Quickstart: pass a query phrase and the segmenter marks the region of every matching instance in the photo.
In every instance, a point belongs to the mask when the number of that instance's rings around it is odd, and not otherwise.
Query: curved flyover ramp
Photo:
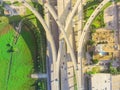
[[[45,3],[44,5],[46,6],[53,17],[58,25],[60,30],[61,30],[62,33],[66,42],[68,47],[70,51],[70,53],[73,63],[75,71],[75,73],[77,69],[77,65],[75,56],[73,48],[71,46],[70,42],[64,29],[62,25],[59,21],[57,15],[53,9],[49,4]],[[58,78],[59,74],[58,76],[57,74],[59,70],[59,69],[60,68],[56,69],[56,73],[57,72],[55,76],[56,76],[56,77],[58,81],[59,76]],[[60,88],[58,87],[56,90],[58,90]],[[56,83],[57,84],[59,81],[56,82]]]
[[[78,77],[79,75],[78,79],[79,83],[78,81],[79,84],[77,84],[82,86],[77,87],[81,89],[80,90],[84,89],[82,85],[82,52],[84,44],[85,38],[89,29],[90,26],[95,17],[97,16],[100,11],[110,0],[103,0],[98,6],[92,14],[85,25],[83,29],[82,34],[83,35],[79,36],[79,40],[78,44],[79,42],[78,51],[78,63],[79,61],[78,70],[78,75],[79,73]]]
[[[64,36],[65,39],[66,37],[66,41],[69,48],[72,48],[67,40],[68,39],[65,31],[67,31],[69,27],[69,25],[71,22],[74,16],[74,15],[76,12],[80,3],[82,3],[82,1],[81,0],[77,0],[77,1],[73,9],[69,14],[67,18],[69,18],[66,20],[68,20],[66,25],[65,28],[65,30],[62,25],[58,19],[57,15],[53,9],[49,4],[45,3],[45,6],[49,11],[55,20],[58,25]],[[75,65],[77,65],[76,62],[77,62],[75,58],[74,59],[75,55],[73,56],[74,51],[71,50],[71,55],[74,66],[75,70],[76,73],[77,66]],[[59,77],[59,66],[56,71],[56,74],[58,74],[57,77]],[[59,62],[58,60],[57,63],[58,67],[60,63],[60,57],[58,57]],[[61,48],[60,47],[63,47],[61,45],[64,45],[62,44],[61,43],[59,48],[59,49],[63,49]],[[78,77],[77,75],[76,77]],[[58,53],[59,55],[59,52]],[[60,51],[60,53],[61,53],[61,52]],[[79,85],[78,84],[78,86],[79,86]]]
[[[69,41],[66,33],[63,27],[63,26],[58,19],[57,15],[54,10],[49,4],[45,3],[45,5],[48,9],[51,14],[55,20],[59,27],[59,28],[61,31],[67,44],[67,45],[69,48],[72,60],[74,64],[74,68],[77,69],[77,65],[75,56],[73,48],[71,46],[70,41]]]

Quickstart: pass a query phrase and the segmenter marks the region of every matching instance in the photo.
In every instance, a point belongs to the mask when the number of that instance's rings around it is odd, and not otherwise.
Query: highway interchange
[[[100,11],[104,6],[104,5],[110,1],[111,0],[103,0],[94,11],[88,20],[83,29],[81,35],[78,36],[79,39],[78,44],[79,42],[78,51],[78,60],[76,59],[74,51],[67,36],[66,32],[68,29],[69,25],[71,22],[74,16],[77,11],[77,9],[82,2],[81,0],[77,0],[77,1],[72,10],[69,14],[67,18],[69,18],[66,20],[68,20],[66,25],[64,29],[64,27],[59,20],[57,15],[51,5],[46,2],[45,4],[44,2],[45,9],[46,7],[51,14],[55,20],[58,26],[62,33],[64,39],[60,45],[59,47],[60,53],[59,51],[58,55],[55,47],[55,44],[52,34],[49,29],[49,28],[46,23],[44,19],[42,17],[37,11],[36,9],[31,6],[24,0],[22,0],[23,5],[29,9],[31,11],[32,11],[35,16],[36,16],[43,26],[45,31],[46,31],[47,39],[49,41],[52,52],[53,64],[53,80],[54,78],[53,89],[51,90],[58,90],[60,89],[59,82],[59,72],[60,56],[62,52],[62,45],[63,45],[62,43],[66,42],[67,46],[68,47],[70,51],[70,55],[73,63],[75,73],[76,73],[77,82],[77,86],[78,90],[84,90],[84,86],[82,84],[82,80],[81,82],[82,78],[82,51],[84,44],[85,38],[89,29],[90,26],[95,17],[97,16]],[[82,16],[82,13],[81,14]]]

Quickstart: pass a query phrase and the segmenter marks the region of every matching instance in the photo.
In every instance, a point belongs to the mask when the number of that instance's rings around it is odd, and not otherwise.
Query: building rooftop
[[[92,34],[92,40],[95,41],[96,44],[103,43],[101,44],[106,43],[114,43],[114,31],[112,30],[108,30],[104,28],[99,28],[101,29],[97,29],[95,33]]]
[[[97,73],[99,74],[95,74],[91,75],[90,84],[91,90],[120,90],[120,75],[113,75],[106,73]]]
[[[114,33],[114,31],[113,30],[109,30],[104,28],[99,28],[101,29],[97,29],[95,33],[92,34],[92,40],[95,41],[95,48],[93,57],[94,59],[103,60],[111,60],[113,57],[115,52],[116,54],[117,50],[118,52],[119,46],[115,44]]]
[[[95,74],[91,75],[91,83],[90,81],[91,86],[91,90],[112,90],[110,89],[111,85],[111,82],[110,84],[111,79],[110,74],[107,74],[101,73],[99,74]]]
[[[112,77],[112,90],[120,90],[120,75],[115,75],[113,76]]]

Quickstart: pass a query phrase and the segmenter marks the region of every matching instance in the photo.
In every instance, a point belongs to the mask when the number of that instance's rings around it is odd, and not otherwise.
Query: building
[[[120,75],[115,75],[113,76],[112,77],[112,90],[120,90]]]
[[[117,29],[116,24],[116,14],[115,16],[116,12],[116,7],[114,5],[110,5],[109,7],[104,10],[104,23],[106,24],[106,28],[114,30]]]
[[[26,10],[25,6],[21,5],[20,6],[10,5],[10,6],[14,11],[14,15],[25,15],[26,14]]]
[[[7,2],[5,1],[10,1],[12,3],[20,0],[3,0],[3,1]],[[30,0],[25,0],[28,1],[32,1]]]
[[[119,40],[120,36],[120,31],[119,33],[120,27],[120,3],[115,3],[111,5],[104,10],[104,23],[106,24],[106,28],[109,29],[111,29],[115,31],[115,38],[117,39],[114,41],[120,44],[120,38]]]
[[[90,90],[111,90],[111,75],[109,74],[105,74],[99,73],[101,74],[95,74],[91,75],[90,80]]]
[[[11,14],[11,12],[10,11],[5,9],[4,12],[4,13],[6,16],[10,16]]]
[[[89,86],[90,84],[90,90],[120,90],[120,75],[113,75],[105,73],[100,73],[96,74],[92,74],[90,77]]]
[[[92,34],[92,39],[95,43],[95,47],[94,52],[93,59],[104,60],[112,60],[112,58],[117,57],[118,57],[117,54],[118,56],[119,45],[115,43],[114,35],[114,31],[113,30],[109,30],[104,28],[99,28],[101,29],[97,29],[95,33]]]
[[[7,15],[11,16],[18,15],[17,11],[9,5],[5,4],[7,5],[4,5],[4,14]]]
[[[3,0],[0,0],[0,5],[4,4],[3,3]]]
[[[104,28],[99,28],[101,29],[97,29],[95,33],[92,34],[92,40],[95,41],[96,45],[97,44],[103,43],[101,44],[105,43],[107,44],[108,43],[114,43],[114,31],[113,30],[109,30]]]
[[[23,5],[19,6],[11,5],[4,5],[4,14],[7,15],[11,16],[20,15],[25,15],[26,11],[26,9]]]

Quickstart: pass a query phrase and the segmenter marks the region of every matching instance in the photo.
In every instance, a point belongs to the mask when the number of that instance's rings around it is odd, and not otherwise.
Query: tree
[[[120,65],[118,68],[117,66],[117,71],[120,72]]]
[[[92,60],[93,64],[96,64],[100,61],[98,59],[94,59]]]
[[[93,51],[90,51],[89,53],[92,58],[93,55]]]
[[[108,68],[108,72],[112,74],[119,74],[119,73],[118,69],[120,68],[116,68],[112,66],[112,62],[111,62]]]
[[[92,70],[87,72],[87,74],[92,75],[90,74],[95,74],[100,72],[100,67],[96,66],[97,67],[93,67]]]
[[[97,30],[93,29],[92,28],[91,33],[95,33],[96,31]]]
[[[110,73],[113,74],[118,74],[118,72],[116,68],[112,67],[110,67],[109,70]]]
[[[95,42],[96,41],[90,40],[88,41],[88,45],[93,45]]]
[[[112,30],[111,33],[114,33],[114,30]]]

